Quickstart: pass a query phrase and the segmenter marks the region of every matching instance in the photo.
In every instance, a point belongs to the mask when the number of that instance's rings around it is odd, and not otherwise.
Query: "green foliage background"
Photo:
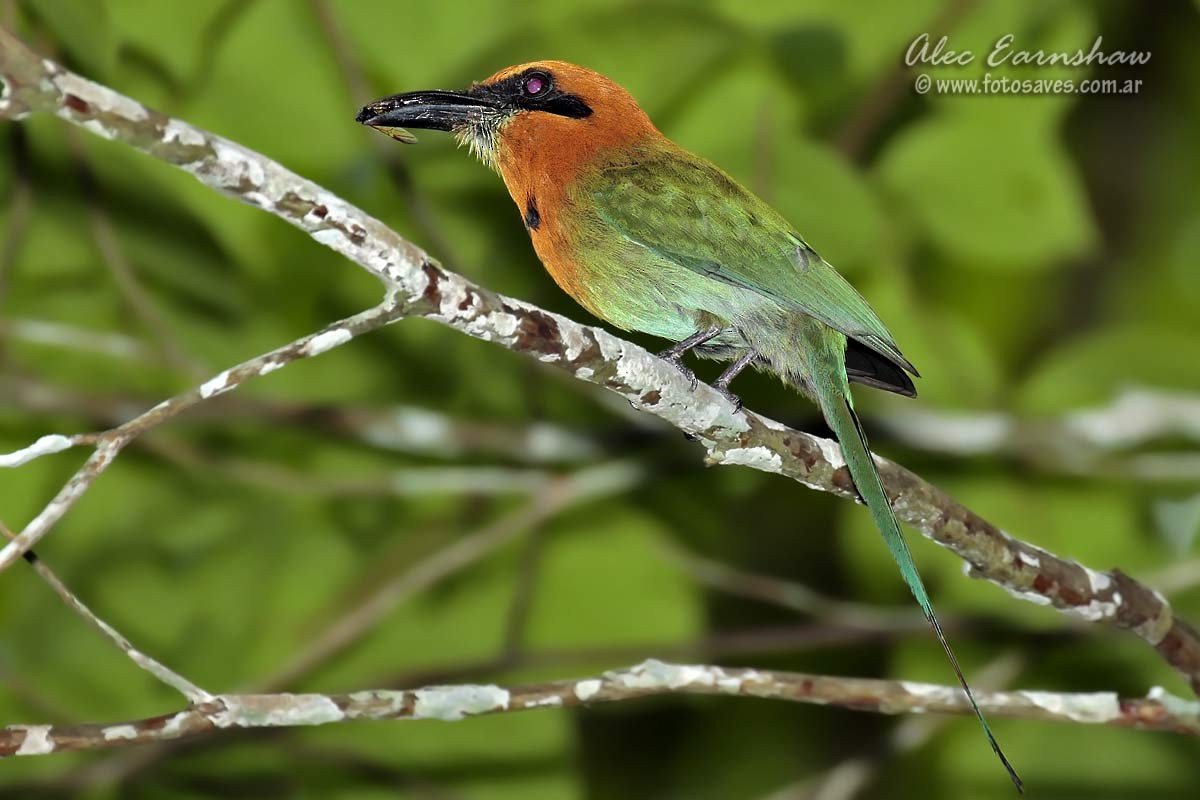
[[[876,449],[913,468],[1016,536],[1099,569],[1117,566],[1141,578],[1196,556],[1196,478],[1129,479],[1120,455],[1075,475],[1051,441],[1031,443],[1021,455],[938,456],[901,443],[874,421],[912,408],[1003,413],[1032,421],[1108,403],[1130,385],[1200,393],[1200,21],[1191,2],[637,2],[436,3],[270,0],[33,0],[7,5],[23,38],[92,79],[263,153],[375,214],[461,272],[489,287],[587,321],[541,270],[499,179],[435,133],[404,149],[353,123],[361,103],[403,89],[460,87],[509,64],[549,57],[581,62],[626,84],[666,134],[721,165],[773,203],[871,299],[923,376],[917,402],[858,392]],[[779,478],[739,469],[704,470],[698,448],[625,412],[600,392],[506,351],[417,319],[258,380],[235,395],[308,408],[413,405],[505,428],[545,420],[600,442],[598,459],[631,458],[651,470],[635,490],[573,507],[505,549],[405,604],[361,642],[288,688],[332,692],[441,678],[512,681],[584,675],[737,633],[764,632],[754,647],[683,656],[734,664],[950,682],[943,656],[928,632],[821,639],[832,624],[706,589],[661,556],[665,542],[847,599],[909,609],[910,600],[863,510]],[[212,691],[254,685],[387,576],[530,501],[528,493],[345,493],[330,485],[445,464],[573,472],[578,462],[528,467],[518,453],[402,454],[369,447],[296,415],[284,419],[196,413],[165,426],[123,456],[38,550],[83,598],[144,648]],[[758,798],[852,758],[876,760],[862,797],[1011,797],[1011,789],[970,719],[951,719],[913,752],[886,752],[898,720],[840,710],[726,699],[669,699],[572,712],[550,710],[446,723],[352,724],[273,736],[217,736],[106,780],[106,765],[129,766],[133,752],[18,759],[0,764],[0,795],[15,797],[181,797]],[[96,208],[112,222],[117,245],[183,350],[212,373],[376,302],[375,281],[277,219],[219,197],[182,172],[47,118],[0,127],[4,320],[43,320],[141,339],[148,355],[131,360],[32,341],[0,327],[0,451],[18,449],[42,434],[103,428],[109,400],[126,416],[195,383],[195,376],[159,356],[163,340],[140,323],[106,265],[94,233]],[[1187,686],[1142,642],[1106,628],[1091,629],[962,576],[960,561],[914,536],[915,555],[970,676],[1004,653],[1022,657],[1014,687],[1143,694],[1154,684],[1188,697]],[[180,702],[96,636],[26,569],[14,567],[0,579],[0,722],[118,721],[173,710]],[[1196,741],[1161,734],[994,719],[996,732],[1036,797],[1194,798],[1200,763]],[[1137,96],[919,97],[898,70],[909,41],[947,19],[953,48],[985,53],[1006,32],[1026,49],[1085,50],[1102,34],[1105,50],[1150,50],[1148,66],[993,70],[995,76],[1143,78]],[[80,462],[75,451],[0,473],[0,520],[22,527]],[[748,406],[820,432],[813,407],[756,375],[739,385]],[[366,95],[350,87],[337,60],[339,45],[362,65]],[[1200,621],[1200,587],[1172,595],[1180,614]],[[506,639],[512,606],[527,594],[529,612],[514,641]],[[920,69],[938,77],[981,76],[985,65]],[[32,193],[28,221],[16,219],[22,185]],[[485,666],[511,644],[516,666]]]

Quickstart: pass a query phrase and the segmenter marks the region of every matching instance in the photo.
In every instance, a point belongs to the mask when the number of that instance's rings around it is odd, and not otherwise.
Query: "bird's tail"
[[[854,411],[848,383],[843,370],[836,369],[824,379],[811,380],[811,390],[816,397],[828,424],[840,442],[844,458],[855,484],[903,577],[931,626],[949,661],[993,750],[1002,762],[1018,790],[1022,792],[1022,782],[1000,748],[978,705],[942,630],[888,500],[860,423]]]

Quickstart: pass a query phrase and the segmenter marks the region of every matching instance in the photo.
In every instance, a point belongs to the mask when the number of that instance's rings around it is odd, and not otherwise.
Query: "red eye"
[[[547,76],[537,74],[527,77],[524,83],[523,88],[524,93],[529,96],[536,96],[545,92],[549,85],[549,80]]]

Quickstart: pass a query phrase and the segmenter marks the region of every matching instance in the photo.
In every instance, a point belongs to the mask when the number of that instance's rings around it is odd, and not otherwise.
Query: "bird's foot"
[[[718,382],[713,385],[713,388],[732,404],[735,414],[742,409],[742,402],[740,398],[729,390],[727,386]]]
[[[658,354],[658,356],[681,372],[690,383],[691,390],[695,390],[698,384],[698,379],[692,370],[683,364],[681,354],[675,353],[671,349]]]

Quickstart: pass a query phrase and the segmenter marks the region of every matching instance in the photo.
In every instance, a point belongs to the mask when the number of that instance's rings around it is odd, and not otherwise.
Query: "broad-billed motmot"
[[[394,95],[369,104],[358,113],[358,121],[406,142],[415,141],[404,127],[449,131],[500,174],[522,215],[537,254],[557,284],[594,315],[622,329],[645,332],[676,342],[660,356],[696,381],[681,359],[686,351],[733,362],[713,385],[740,407],[728,384],[748,365],[771,371],[815,400],[840,443],[850,474],[908,585],[932,627],[990,743],[1019,790],[1022,783],[996,743],[942,631],[891,508],[853,406],[848,383],[857,382],[913,397],[916,371],[865,299],[808,245],[784,218],[713,164],[686,151],[661,134],[625,88],[594,72],[565,62],[544,61],[507,68],[464,91],[423,91]]]

